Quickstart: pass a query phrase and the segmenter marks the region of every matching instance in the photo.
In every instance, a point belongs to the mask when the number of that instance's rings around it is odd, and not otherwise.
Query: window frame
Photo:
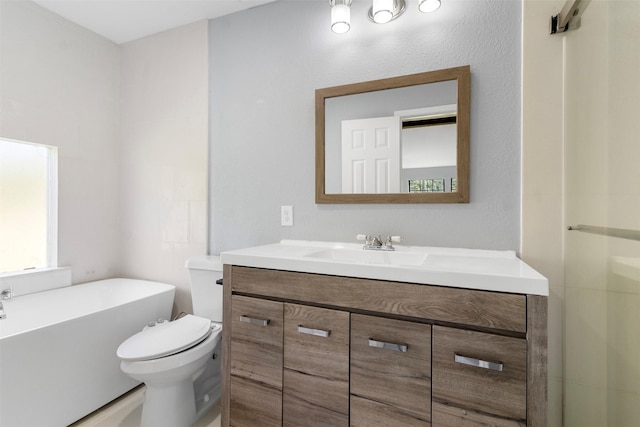
[[[0,136],[0,140],[11,143],[35,146],[45,148],[47,152],[47,170],[46,174],[47,196],[47,210],[46,215],[47,219],[46,236],[46,266],[29,268],[22,270],[0,271],[0,275],[4,276],[27,271],[40,271],[58,267],[58,173],[58,148],[55,146],[33,142],[13,139]]]

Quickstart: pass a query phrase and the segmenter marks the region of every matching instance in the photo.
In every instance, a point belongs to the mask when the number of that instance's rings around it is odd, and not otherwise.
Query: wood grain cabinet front
[[[433,424],[439,426],[480,425],[494,425],[501,426],[526,425],[526,394],[527,342],[523,339],[439,326],[433,326]]]
[[[351,427],[395,426],[429,426],[431,407],[431,325],[359,314],[351,314]]]
[[[225,265],[224,294],[222,425],[238,427],[333,427],[385,427],[392,426],[477,427],[491,425],[501,427],[546,427],[547,378],[546,365],[547,300],[545,296],[516,294],[477,290]]]
[[[349,426],[349,312],[285,303],[284,348],[283,425],[307,427],[320,426]]]
[[[230,413],[229,424],[235,427],[282,426],[282,386],[283,322],[283,303],[234,295],[232,299],[232,323],[230,373]]]

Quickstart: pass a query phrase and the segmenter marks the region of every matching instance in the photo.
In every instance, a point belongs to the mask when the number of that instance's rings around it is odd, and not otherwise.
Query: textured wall
[[[210,21],[210,66],[211,110],[210,123],[210,252],[215,253],[225,250],[273,242],[285,238],[351,241],[357,233],[400,234],[410,244],[518,250],[520,213],[520,153],[521,3],[514,1],[480,0],[448,0],[437,13],[428,15],[418,13],[410,1],[408,11],[398,20],[384,26],[372,24],[365,18],[369,2],[355,1],[352,10],[352,30],[342,36],[329,30],[330,11],[326,1],[281,1]],[[459,205],[318,205],[314,203],[314,89],[319,88],[457,66],[471,65],[471,203]],[[294,205],[294,227],[280,227],[280,205]]]

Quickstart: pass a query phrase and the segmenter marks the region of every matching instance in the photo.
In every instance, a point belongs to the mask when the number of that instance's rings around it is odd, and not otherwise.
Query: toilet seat
[[[211,320],[192,315],[187,315],[179,319],[169,322],[160,323],[152,327],[148,327],[124,341],[117,349],[117,356],[124,361],[137,361],[152,360],[172,355],[183,351],[199,344],[212,334],[212,324]]]

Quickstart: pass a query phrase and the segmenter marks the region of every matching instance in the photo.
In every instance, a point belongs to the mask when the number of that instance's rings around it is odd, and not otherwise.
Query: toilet
[[[189,427],[220,398],[221,378],[222,286],[216,282],[222,278],[222,267],[219,256],[201,256],[189,259],[185,264],[189,272],[194,315],[188,314],[173,321],[158,319],[152,321],[141,331],[124,341],[117,350],[123,372],[146,385],[140,427]]]

